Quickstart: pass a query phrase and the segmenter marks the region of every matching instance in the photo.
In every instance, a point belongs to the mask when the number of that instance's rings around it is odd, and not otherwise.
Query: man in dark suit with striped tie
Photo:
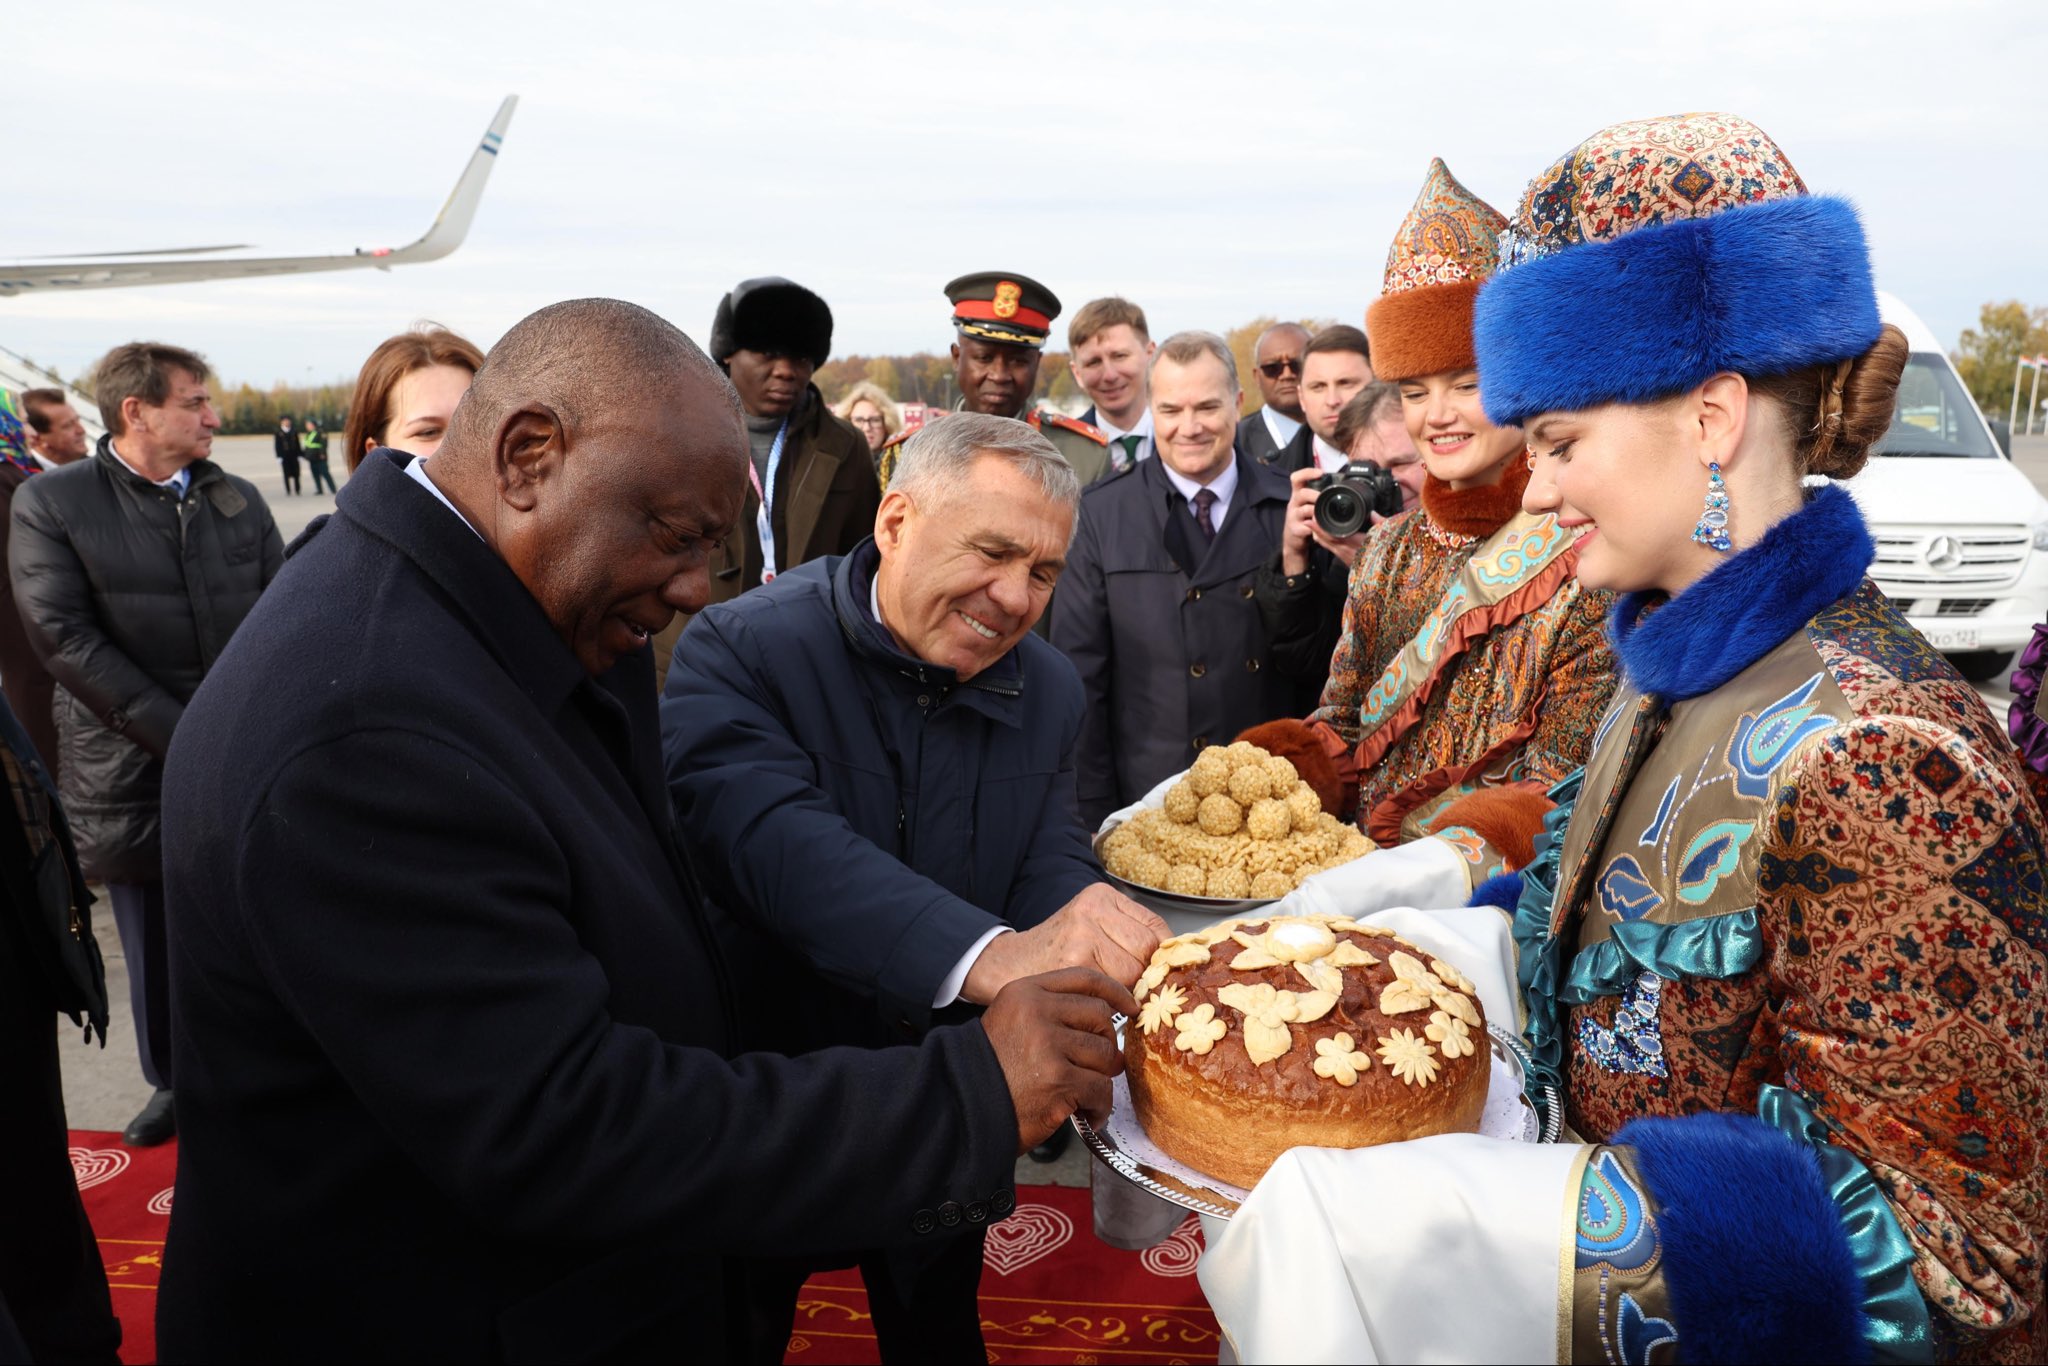
[[[1224,743],[1260,718],[1286,714],[1288,705],[1313,701],[1296,682],[1270,669],[1268,634],[1253,596],[1253,579],[1280,539],[1290,488],[1286,477],[1234,449],[1239,388],[1233,356],[1215,334],[1190,331],[1162,342],[1150,371],[1157,455],[1084,491],[1079,522],[1052,608],[1051,641],[1069,656],[1080,673],[1088,707],[1076,756],[1081,816],[1090,826],[1184,767],[1209,743]]]

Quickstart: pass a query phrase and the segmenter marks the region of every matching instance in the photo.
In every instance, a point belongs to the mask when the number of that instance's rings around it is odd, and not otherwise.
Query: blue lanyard
[[[774,578],[777,572],[776,549],[772,527],[772,492],[775,487],[779,464],[785,445],[789,422],[786,416],[774,437],[768,459],[765,486],[749,460],[749,475],[758,499],[757,528],[763,556],[762,582],[766,583]]]

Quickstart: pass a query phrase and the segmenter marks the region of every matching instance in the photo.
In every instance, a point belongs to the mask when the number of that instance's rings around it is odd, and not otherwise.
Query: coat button
[[[1189,673],[1191,677],[1199,679],[1205,676],[1206,668],[1204,664],[1200,663],[1196,663],[1190,666]]]
[[[990,1207],[993,1213],[999,1217],[1007,1215],[1014,1207],[1014,1197],[1012,1192],[1008,1190],[1000,1190],[991,1198]]]
[[[917,704],[922,708],[929,708],[931,701],[929,695],[920,695],[917,699]]]
[[[1254,597],[1254,587],[1250,584],[1242,585],[1241,592],[1241,596],[1248,600]]]
[[[1261,667],[1261,661],[1255,658],[1247,660],[1245,666],[1248,672],[1253,673],[1257,673]]]
[[[1207,747],[1209,742],[1207,736],[1196,736],[1191,741],[1191,748],[1197,751],[1199,751]]]
[[[940,1223],[949,1228],[956,1226],[960,1223],[963,1217],[963,1209],[957,1202],[947,1201],[940,1206],[937,1212]]]
[[[930,1209],[923,1209],[916,1212],[911,1223],[912,1230],[916,1234],[922,1235],[932,1233],[938,1224],[935,1214]]]
[[[989,1207],[986,1201],[974,1201],[967,1204],[965,1212],[969,1223],[979,1224],[983,1223],[988,1219]]]
[[[1202,591],[1198,588],[1190,588],[1186,595],[1186,601],[1191,602],[1196,602],[1202,599]]]

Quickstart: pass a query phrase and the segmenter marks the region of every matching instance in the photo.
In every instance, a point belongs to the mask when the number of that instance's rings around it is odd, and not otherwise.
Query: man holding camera
[[[1052,611],[1051,639],[1079,669],[1088,707],[1077,754],[1080,810],[1091,826],[1183,768],[1207,745],[1225,743],[1248,726],[1314,705],[1314,695],[1270,666],[1270,640],[1254,597],[1254,578],[1280,537],[1291,490],[1285,477],[1236,448],[1240,388],[1235,362],[1223,340],[1207,332],[1185,332],[1162,342],[1151,363],[1150,386],[1156,455],[1089,488]]]
[[[1279,548],[1256,576],[1255,596],[1271,637],[1272,665],[1320,696],[1340,633],[1350,568],[1370,528],[1416,506],[1427,471],[1404,423],[1398,385],[1376,380],[1357,390],[1339,411],[1332,440],[1347,460],[1335,470],[1309,463],[1289,474],[1293,489]]]

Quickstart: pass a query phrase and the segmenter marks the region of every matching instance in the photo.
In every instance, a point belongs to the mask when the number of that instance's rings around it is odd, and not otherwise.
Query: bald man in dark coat
[[[730,389],[698,349],[651,313],[612,300],[545,308],[495,348],[430,461],[375,452],[249,618],[185,713],[169,756],[164,810],[182,1144],[158,1313],[163,1359],[587,1360],[730,1356],[731,1258],[948,1238],[966,1207],[1008,1212],[1013,1158],[1079,1106],[1104,1110],[1115,1060],[1109,1013],[1132,1005],[1114,981],[1080,969],[1021,982],[976,1025],[937,1030],[916,1049],[730,1056],[735,992],[776,986],[731,980],[708,927],[695,873],[678,846],[660,764],[648,636],[707,596],[706,553],[740,513],[746,443]]]

